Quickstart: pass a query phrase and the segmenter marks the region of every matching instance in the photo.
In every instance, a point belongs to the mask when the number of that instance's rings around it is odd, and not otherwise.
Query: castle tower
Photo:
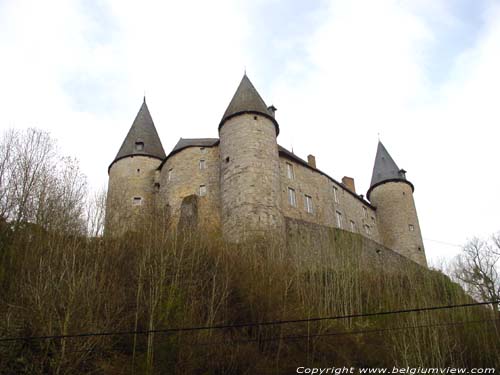
[[[379,140],[370,187],[367,193],[367,197],[376,208],[382,244],[390,248],[404,256],[422,265],[427,266],[426,258],[417,213],[413,197],[414,185],[407,180],[405,175],[406,171],[398,167],[382,143]]]
[[[248,78],[245,73],[219,125],[221,172],[221,205],[222,231],[224,236],[228,241],[235,242],[243,241],[256,235],[262,236],[282,234],[283,228],[283,218],[280,207],[281,203],[278,147],[276,139],[279,132],[279,126],[274,117],[274,112],[269,109]]]
[[[126,137],[115,158],[108,168],[109,179],[108,184],[106,219],[106,233],[121,234],[136,223],[136,219],[144,213],[147,207],[152,207],[155,190],[155,171],[165,157],[165,153],[155,127],[144,97],[142,105]]]

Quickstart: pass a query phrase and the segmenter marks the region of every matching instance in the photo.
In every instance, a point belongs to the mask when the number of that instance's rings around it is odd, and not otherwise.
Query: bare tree
[[[75,159],[58,156],[55,142],[48,133],[37,129],[9,130],[0,139],[0,216],[3,221],[10,222],[16,230],[23,223],[30,223],[37,224],[47,229],[55,229],[67,232],[85,232],[84,212],[87,189],[86,180]]]
[[[500,301],[500,276],[499,272],[500,264],[500,232],[485,241],[478,238],[473,238],[463,247],[462,252],[455,260],[453,267],[453,275],[464,287],[469,294],[482,301]],[[498,313],[498,303],[493,305],[494,310]]]

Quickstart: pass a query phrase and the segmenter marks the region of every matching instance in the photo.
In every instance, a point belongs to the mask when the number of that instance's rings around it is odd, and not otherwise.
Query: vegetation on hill
[[[83,193],[77,201],[81,210],[67,210],[66,197],[75,197],[70,188],[62,189],[63,183],[55,183],[27,198],[31,205],[18,221],[16,211],[21,205],[12,203],[0,226],[0,374],[65,374],[84,373],[107,374],[238,374],[295,373],[297,366],[446,367],[500,367],[500,328],[494,311],[484,306],[337,319],[314,320],[309,318],[351,315],[475,302],[442,273],[408,263],[399,269],[386,270],[381,264],[365,267],[360,264],[360,241],[357,235],[332,229],[326,237],[297,245],[259,241],[238,245],[225,244],[217,232],[173,231],[168,219],[156,212],[143,217],[135,231],[118,238],[88,235],[102,232],[102,200],[89,212],[87,197]],[[57,204],[48,215],[30,215],[47,207],[45,197],[53,197],[52,187],[60,192]],[[220,328],[161,332],[165,329],[214,326]],[[290,322],[286,324],[247,324],[298,319],[310,319],[305,322]],[[55,218],[76,224],[55,226]],[[5,192],[13,187],[4,179],[1,185]],[[49,337],[69,334],[67,338]],[[107,333],[76,336],[89,333]]]

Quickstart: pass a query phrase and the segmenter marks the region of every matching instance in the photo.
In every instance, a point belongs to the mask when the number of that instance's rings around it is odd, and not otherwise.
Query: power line
[[[465,304],[450,305],[398,310],[377,312],[373,313],[343,315],[326,317],[321,317],[286,320],[280,320],[260,322],[253,322],[234,324],[206,326],[172,328],[149,330],[123,331],[98,332],[90,333],[82,333],[62,335],[38,336],[0,338],[0,343],[5,342],[25,340],[39,340],[58,339],[77,338],[101,336],[128,335],[160,333],[174,333],[221,329],[279,325],[315,322],[329,320],[335,320],[356,318],[389,315],[409,313],[468,307],[496,304],[500,303],[500,299],[496,301],[471,303]]]
[[[297,335],[292,335],[278,336],[267,338],[260,338],[224,341],[222,340],[198,343],[190,343],[190,345],[201,346],[207,346],[227,344],[234,344],[258,342],[260,343],[264,342],[281,341],[298,340],[316,338],[338,336],[381,333],[392,331],[400,331],[405,330],[427,328],[461,326],[469,324],[475,324],[500,322],[500,319],[489,319],[485,320],[479,320],[455,322],[450,322],[430,324],[411,326],[404,326],[385,328],[379,328],[366,330],[348,331],[332,332],[319,334]],[[70,352],[91,352],[96,350],[94,349],[67,351]],[[108,349],[105,351],[116,351],[122,349]]]

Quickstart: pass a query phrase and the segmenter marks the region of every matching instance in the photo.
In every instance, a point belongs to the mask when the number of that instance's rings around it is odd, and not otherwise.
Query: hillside
[[[396,262],[385,250],[372,246],[359,236],[335,229],[325,230],[320,235],[295,228],[286,244],[259,241],[243,245],[228,245],[215,233],[204,233],[196,237],[167,230],[167,224],[156,219],[136,232],[119,239],[62,235],[31,226],[12,232],[6,224],[2,226],[0,278],[2,285],[0,330],[2,338],[107,333],[69,338],[22,339],[2,342],[0,348],[0,374],[79,373],[115,374],[152,373],[240,374],[295,373],[297,366],[412,367],[499,367],[499,327],[486,307],[469,307],[289,323],[281,321],[363,314],[474,302],[442,273],[428,270],[409,261]],[[165,328],[224,326],[214,329],[186,330],[178,332],[159,332]],[[271,324],[246,324],[259,322],[275,322]]]

